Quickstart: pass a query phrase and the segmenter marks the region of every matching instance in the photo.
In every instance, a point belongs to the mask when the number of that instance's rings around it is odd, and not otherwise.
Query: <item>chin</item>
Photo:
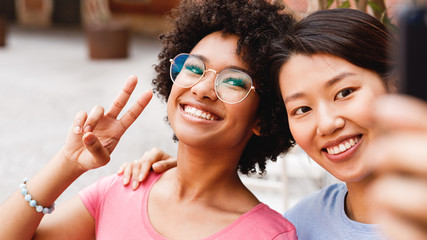
[[[372,175],[372,171],[367,172],[366,170],[365,172],[356,174],[344,174],[340,175],[336,174],[335,175],[333,174],[338,180],[348,183],[355,183],[365,181],[371,177]]]

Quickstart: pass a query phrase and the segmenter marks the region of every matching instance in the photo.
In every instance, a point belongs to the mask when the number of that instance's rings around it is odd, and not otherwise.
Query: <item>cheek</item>
[[[372,103],[375,101],[376,97],[371,95],[367,95],[366,97],[360,98],[350,106],[347,107],[346,110],[348,109],[348,115],[352,116],[350,118],[354,120],[360,126],[369,129],[373,126],[373,113],[374,109]]]
[[[252,102],[254,103],[247,104],[242,108],[241,106],[237,105],[231,105],[227,106],[229,107],[226,111],[233,113],[234,113],[232,118],[231,115],[229,119],[231,122],[229,122],[233,125],[241,126],[242,129],[247,129],[251,130],[257,123],[258,117],[256,113],[258,104],[257,102]]]
[[[293,137],[296,142],[304,151],[308,153],[307,151],[310,146],[312,146],[311,142],[313,138],[311,132],[311,128],[310,124],[306,121],[303,122],[299,121],[294,121],[290,120],[289,123],[291,133]]]
[[[174,116],[177,110],[176,102],[177,98],[176,91],[173,90],[173,87],[172,89],[169,96],[167,100],[167,112],[168,120],[171,125],[173,125],[174,120]]]

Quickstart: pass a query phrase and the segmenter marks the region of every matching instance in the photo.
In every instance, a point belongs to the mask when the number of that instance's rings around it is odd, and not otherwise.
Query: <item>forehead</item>
[[[237,66],[242,68],[246,68],[246,64],[243,61],[240,55],[237,54],[237,43],[239,39],[238,35],[230,34],[224,34],[220,32],[215,32],[206,36],[197,43],[190,53],[201,56],[206,63],[211,69],[214,66]]]
[[[373,85],[379,85],[383,87],[383,82],[377,74],[371,71],[355,65],[339,57],[326,54],[317,54],[309,56],[305,55],[297,54],[294,55],[281,67],[279,77],[281,91],[283,96],[296,93],[294,92],[304,92],[311,88],[326,88],[332,84],[337,77],[352,76],[348,78],[356,78],[361,79],[364,84]]]

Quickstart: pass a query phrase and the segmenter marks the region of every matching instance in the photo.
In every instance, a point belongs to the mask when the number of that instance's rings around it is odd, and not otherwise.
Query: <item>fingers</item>
[[[374,170],[374,179],[371,185],[368,195],[373,207],[373,214],[391,239],[426,239],[427,235],[427,183],[427,148],[427,120],[427,103],[411,97],[389,95],[382,97],[375,103],[376,110],[373,114],[380,134],[369,147],[365,153]]]
[[[113,103],[110,110],[108,111],[107,115],[115,119],[120,113],[126,104],[135,88],[137,83],[137,77],[132,75],[133,76],[129,76],[125,85],[113,102]]]
[[[399,95],[386,95],[379,98],[375,103],[375,110],[373,114],[379,128],[387,131],[399,129],[412,130],[420,130],[427,131],[427,121],[424,120],[427,119],[427,103],[417,99],[411,97]]]
[[[141,163],[137,161],[135,161],[134,163],[133,161],[132,178],[132,189],[134,190],[138,188],[140,184],[141,181],[139,177],[140,175]]]
[[[372,195],[373,199],[378,205],[387,210],[401,216],[403,218],[410,218],[418,222],[425,222],[427,228],[427,205],[425,204],[427,201],[427,181],[418,181],[414,179],[403,176],[393,175],[395,176],[390,176],[384,177],[375,182],[372,187]]]
[[[368,193],[368,197],[372,203],[373,216],[376,217],[377,222],[381,223],[386,233],[390,234],[391,239],[426,239],[427,233],[427,204],[427,181],[422,181],[404,176],[398,175],[391,175],[382,178],[372,183]],[[397,228],[400,232],[396,232]]]
[[[153,170],[158,173],[166,171],[169,169],[173,168],[177,166],[177,160],[174,158],[171,157],[167,159],[157,162],[152,165]]]
[[[132,176],[131,173],[132,173],[131,169],[131,165],[130,164],[132,163],[124,163],[123,170],[123,185],[128,185]]]
[[[83,131],[83,126],[87,118],[87,113],[83,111],[79,111],[75,116],[73,123],[72,128],[73,133],[77,135],[81,134]]]
[[[152,90],[147,90],[139,97],[137,101],[126,113],[120,120],[120,121],[125,128],[126,129],[130,127],[133,123],[139,116],[145,108],[151,99],[153,94]]]
[[[67,136],[67,145],[74,146],[78,146],[82,145],[81,140],[83,129],[84,124],[87,118],[87,113],[83,111],[79,111],[75,116],[71,127]]]
[[[162,172],[174,167],[177,165],[175,159],[171,158],[171,156],[156,148],[154,148],[149,151],[145,152],[140,161],[136,161],[129,163],[125,163],[118,169],[118,174],[123,174],[123,184],[127,185],[132,181],[132,187],[134,190],[138,188],[141,182],[144,181],[147,176],[148,175],[152,165],[155,164],[156,166],[156,172]],[[161,162],[155,162],[159,160]]]
[[[102,118],[104,114],[104,109],[102,106],[96,105],[91,111],[84,125],[83,131],[86,132],[90,132],[94,129],[100,118]]]
[[[142,165],[140,174],[139,179],[143,179],[141,181],[145,179],[148,174],[149,170],[152,169],[156,172],[163,172],[167,170],[176,166],[177,165],[176,160],[166,153],[161,150],[157,148],[153,148],[149,151],[144,153],[144,154],[140,161],[141,161]]]
[[[123,185],[128,185],[131,181],[132,183],[132,189],[134,190],[138,188],[140,184],[141,180],[138,179],[139,174],[140,176],[141,162],[137,161],[133,161],[135,162],[128,163],[124,163],[119,170],[119,174],[122,173],[123,175]],[[132,182],[131,180],[132,178]]]
[[[398,218],[387,215],[389,214],[384,214],[377,217],[376,222],[380,223],[380,227],[384,234],[387,239],[394,240],[405,240],[409,239],[414,240],[423,240],[427,239],[427,231],[424,227],[414,224],[406,219]]]
[[[87,150],[90,152],[94,159],[94,166],[97,167],[103,166],[107,164],[110,160],[110,155],[107,149],[104,148],[99,140],[95,135],[94,133],[90,132],[84,134],[82,139],[85,145]]]
[[[427,149],[424,147],[427,146],[427,134],[408,132],[397,132],[380,137],[370,145],[366,152],[366,156],[369,156],[368,162],[376,172],[376,174],[399,173],[411,174],[426,178],[427,180]]]

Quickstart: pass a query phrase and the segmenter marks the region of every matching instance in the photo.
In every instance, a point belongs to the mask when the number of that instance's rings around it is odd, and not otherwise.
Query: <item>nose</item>
[[[317,119],[317,134],[320,135],[329,135],[334,133],[338,130],[343,128],[345,124],[345,120],[340,116],[337,110],[332,106],[319,106],[318,108],[316,121]]]
[[[205,74],[200,81],[195,84],[191,89],[191,91],[195,97],[199,100],[205,99],[209,99],[213,101],[217,100],[217,96],[215,92],[215,86],[214,88],[215,80],[217,75],[215,71],[210,69],[208,69]]]

